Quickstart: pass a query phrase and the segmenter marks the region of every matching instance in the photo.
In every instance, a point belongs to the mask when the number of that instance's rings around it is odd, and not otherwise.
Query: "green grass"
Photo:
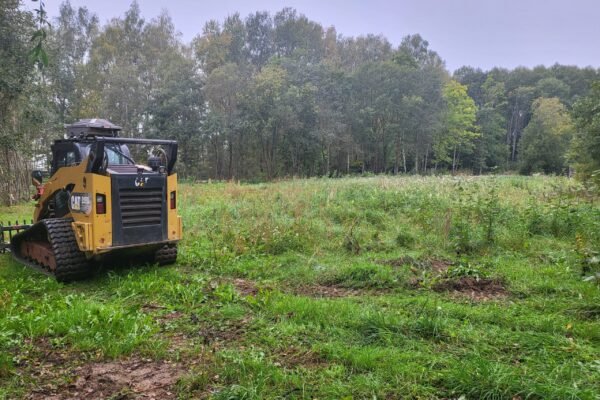
[[[230,183],[182,184],[179,198],[186,231],[177,265],[167,267],[147,266],[102,271],[91,281],[62,285],[14,262],[8,255],[0,256],[0,398],[20,398],[42,383],[66,385],[75,379],[67,368],[97,361],[135,357],[172,360],[184,364],[187,372],[172,390],[181,398],[247,399],[280,398],[332,399],[345,398],[600,399],[600,290],[597,280],[583,281],[599,269],[591,260],[600,249],[600,203],[579,195],[577,183],[559,177],[432,177],[368,178],[291,180],[268,184],[242,185]],[[468,278],[501,282],[505,291],[483,298],[470,294],[436,289],[441,284]],[[32,375],[51,351],[64,358],[41,382]],[[0,221],[28,217],[30,204],[0,209]]]

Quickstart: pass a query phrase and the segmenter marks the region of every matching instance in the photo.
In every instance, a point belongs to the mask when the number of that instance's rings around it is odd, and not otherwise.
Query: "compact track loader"
[[[0,250],[9,250],[16,260],[55,277],[60,281],[72,281],[88,277],[97,263],[113,259],[120,263],[127,260],[155,262],[162,265],[176,262],[177,244],[182,236],[182,222],[177,213],[177,176],[173,169],[177,158],[177,142],[168,140],[139,139],[118,137],[120,127],[101,119],[90,119],[67,125],[67,138],[54,141],[50,177],[44,185],[41,171],[32,172],[32,180],[37,189],[34,217],[30,224],[18,223],[0,226]],[[135,154],[148,156],[145,165],[135,162],[130,147],[137,150]]]

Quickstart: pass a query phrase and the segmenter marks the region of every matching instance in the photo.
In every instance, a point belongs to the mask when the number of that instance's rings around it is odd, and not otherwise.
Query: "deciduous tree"
[[[569,115],[565,107],[558,98],[539,98],[533,102],[533,112],[531,120],[524,131],[520,146],[521,158],[521,172],[528,174],[533,172],[554,173],[563,173],[566,167],[565,155],[573,132],[573,126]]]

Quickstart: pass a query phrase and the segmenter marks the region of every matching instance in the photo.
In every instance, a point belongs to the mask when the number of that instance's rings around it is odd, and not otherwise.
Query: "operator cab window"
[[[53,157],[52,164],[52,174],[61,168],[66,167],[70,167],[75,166],[80,164],[82,160],[81,154],[78,148],[72,143],[56,143],[52,148]]]
[[[74,151],[68,151],[66,152],[61,152],[57,155],[57,159],[56,168],[68,167],[78,165],[79,163],[77,159],[76,154]]]
[[[108,159],[108,165],[132,165],[131,157],[128,150],[124,147],[113,145],[105,145],[105,152]]]

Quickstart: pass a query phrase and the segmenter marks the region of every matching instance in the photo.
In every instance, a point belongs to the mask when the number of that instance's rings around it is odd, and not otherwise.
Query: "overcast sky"
[[[363,1],[347,0],[256,0],[252,1],[232,0],[174,0],[170,1],[138,0],[144,17],[150,20],[166,8],[186,43],[200,32],[204,23],[210,19],[223,20],[226,16],[238,11],[244,17],[252,12],[267,10],[273,13],[289,5],[325,27],[334,25],[343,36],[356,36],[371,33],[384,35],[396,46],[406,34],[420,33],[430,43],[430,47],[442,56],[450,72],[465,64],[486,69],[496,66],[508,67],[561,64],[600,67],[600,0],[416,0],[412,1],[372,0]],[[114,17],[122,16],[130,4],[129,0],[71,0],[72,6],[86,6],[98,15],[103,23]],[[57,16],[60,0],[46,0],[46,7],[51,17]]]

